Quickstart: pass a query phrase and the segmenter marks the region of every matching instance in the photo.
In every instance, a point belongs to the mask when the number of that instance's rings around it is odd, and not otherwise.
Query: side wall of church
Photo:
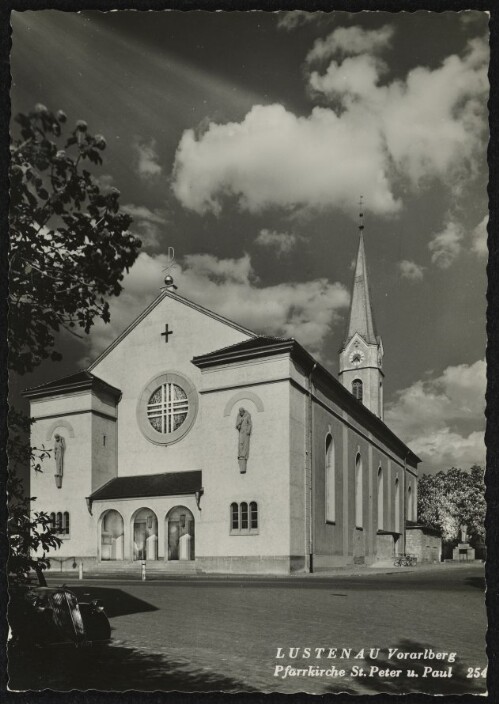
[[[202,498],[202,529],[198,533],[196,548],[197,567],[207,571],[232,572],[288,572],[290,568],[289,455],[290,434],[289,411],[289,361],[283,357],[242,363],[204,371],[200,395],[203,419],[200,441],[205,449],[202,462],[204,494]],[[238,433],[235,427],[240,406],[251,413],[252,429],[246,473],[241,473],[238,461]],[[231,524],[231,504],[256,502],[258,509],[258,528],[249,532],[233,530]]]
[[[114,417],[110,417],[110,413],[105,415],[96,413],[92,414],[92,426],[91,430],[92,440],[91,444],[92,452],[92,491],[96,490],[118,475],[118,425],[115,407],[115,402],[105,394],[99,392],[99,396],[102,401],[107,402]]]
[[[87,391],[71,395],[52,397],[31,402],[31,414],[36,420],[32,427],[31,443],[33,447],[51,450],[50,457],[43,459],[41,473],[31,470],[31,494],[37,498],[32,508],[50,513],[69,513],[69,533],[62,535],[62,546],[53,553],[53,568],[58,568],[61,562],[66,569],[70,566],[67,561],[79,556],[91,556],[95,554],[94,532],[92,518],[88,512],[85,498],[92,492],[93,456],[92,436],[94,423],[100,417],[92,411],[108,414],[115,412],[104,400],[95,397],[91,392]],[[58,489],[55,482],[54,436],[57,433],[65,439],[65,446],[62,487]]]
[[[417,473],[415,468],[407,467],[404,474],[404,462],[380,438],[376,438],[340,406],[327,391],[312,385],[313,403],[310,412],[309,379],[295,366],[294,374],[295,384],[292,391],[291,416],[298,415],[296,439],[301,438],[302,451],[296,454],[303,457],[302,466],[297,463],[295,473],[296,498],[294,506],[304,506],[300,518],[291,532],[296,545],[306,543],[313,553],[312,563],[314,570],[354,563],[369,563],[390,557],[394,551],[403,552],[403,529],[405,516],[415,515],[417,496]],[[313,472],[308,482],[306,469],[308,446],[307,437],[308,417],[312,420],[313,427],[311,452]],[[303,529],[311,510],[313,517],[313,529],[310,536],[303,536]],[[361,500],[361,510],[357,505]]]

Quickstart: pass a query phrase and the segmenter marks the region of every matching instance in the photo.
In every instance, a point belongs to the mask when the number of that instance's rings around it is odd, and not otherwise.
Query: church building
[[[405,526],[416,521],[418,458],[383,422],[383,345],[376,330],[371,305],[363,237],[361,228],[348,324],[340,352],[338,380],[296,340],[259,335],[179,295],[170,279],[158,297],[85,371],[25,391],[31,405],[33,446],[53,449],[50,457],[31,478],[31,494],[37,497],[36,509],[49,513],[63,544],[52,555],[52,569],[70,569],[82,562],[85,572],[138,571],[142,568],[167,572],[280,573],[317,571],[350,564],[375,563],[405,552]]]

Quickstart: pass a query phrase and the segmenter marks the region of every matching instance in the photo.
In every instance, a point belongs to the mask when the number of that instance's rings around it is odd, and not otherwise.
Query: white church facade
[[[295,340],[260,336],[196,304],[167,287],[87,370],[25,391],[31,406],[33,446],[58,449],[31,478],[31,494],[37,497],[36,508],[50,514],[63,543],[53,554],[52,568],[68,569],[82,562],[86,571],[137,570],[144,561],[149,569],[169,571],[276,573],[318,570],[355,563],[372,563],[405,551],[405,526],[416,519],[418,457],[383,423],[383,347],[375,329],[370,300],[363,240],[361,232],[347,333],[340,354],[339,381]]]

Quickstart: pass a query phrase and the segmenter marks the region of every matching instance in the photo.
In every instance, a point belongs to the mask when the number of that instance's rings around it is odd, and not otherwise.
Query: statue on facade
[[[246,472],[247,462],[249,455],[250,437],[252,430],[252,425],[251,416],[248,411],[241,407],[236,421],[236,429],[239,433],[238,444],[238,461],[241,474]]]
[[[55,475],[55,480],[57,488],[62,488],[62,479],[63,475],[64,461],[65,447],[66,447],[64,438],[60,434],[55,434],[54,455],[56,468]]]

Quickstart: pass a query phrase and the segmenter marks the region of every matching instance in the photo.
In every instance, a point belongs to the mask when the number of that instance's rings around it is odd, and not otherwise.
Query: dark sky
[[[122,205],[134,216],[133,230],[143,239],[143,254],[125,281],[125,293],[113,303],[111,327],[97,326],[89,339],[79,343],[61,336],[64,363],[43,365],[37,373],[21,380],[22,387],[60,376],[86,364],[159,292],[170,246],[175,248],[176,263],[172,270],[180,292],[258,331],[296,337],[335,372],[345,324],[358,234],[358,200],[364,196],[366,247],[375,317],[385,348],[387,421],[423,458],[427,468],[484,461],[483,435],[486,256],[484,237],[487,209],[486,119],[488,42],[486,13],[335,13],[297,14],[250,12],[33,12],[13,13],[12,112],[27,111],[37,103],[66,111],[70,123],[85,118],[91,131],[107,138],[101,182],[119,187]]]

